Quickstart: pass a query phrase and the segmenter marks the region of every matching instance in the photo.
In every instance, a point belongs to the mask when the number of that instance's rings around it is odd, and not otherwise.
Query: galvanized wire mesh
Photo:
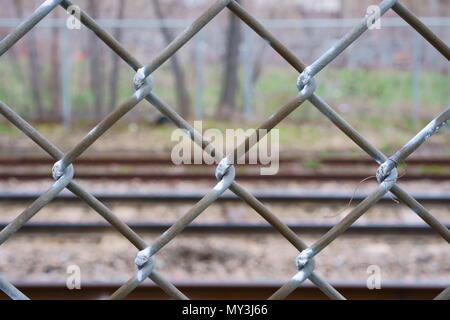
[[[283,299],[308,279],[331,299],[346,299],[314,270],[315,264],[314,257],[344,232],[371,207],[389,192],[410,208],[450,244],[450,231],[425,208],[397,184],[397,166],[416,150],[432,135],[449,122],[450,107],[447,108],[393,155],[388,157],[368,141],[323,100],[314,93],[316,87],[314,77],[366,31],[375,16],[369,14],[331,48],[310,65],[306,66],[243,7],[234,0],[216,0],[211,6],[157,56],[149,64],[143,65],[128,51],[82,10],[80,21],[92,31],[136,72],[133,82],[136,90],[133,95],[115,109],[89,132],[82,140],[65,154],[3,102],[0,102],[0,113],[56,160],[52,172],[55,183],[0,232],[0,246],[65,188],[84,201],[114,227],[139,250],[135,261],[138,271],[112,295],[111,299],[123,299],[148,277],[171,297],[178,299],[189,299],[169,281],[154,269],[154,256],[228,189],[234,193],[264,218],[300,252],[295,262],[298,272],[268,299]],[[229,9],[259,35],[268,42],[273,49],[300,73],[297,83],[299,94],[268,118],[259,128],[269,131],[307,100],[380,165],[376,173],[379,186],[343,219],[311,245],[307,245],[285,224],[262,203],[236,181],[233,160],[242,156],[263,137],[258,130],[230,154],[224,155],[216,149],[167,104],[152,92],[152,83],[150,75],[174,54],[219,13],[225,8]],[[187,131],[192,139],[220,163],[216,170],[217,185],[166,231],[150,244],[145,241],[107,207],[73,179],[74,173],[73,162],[122,117],[144,99],[166,116],[178,127]],[[450,48],[441,40],[412,13],[397,0],[384,0],[379,5],[381,15],[392,9],[416,30],[448,60],[450,59]],[[47,0],[21,24],[0,42],[0,57],[41,20],[59,5],[66,9],[74,4],[68,0]],[[5,278],[0,276],[0,289],[13,299],[28,299]],[[449,292],[446,288],[436,299],[449,299]]]

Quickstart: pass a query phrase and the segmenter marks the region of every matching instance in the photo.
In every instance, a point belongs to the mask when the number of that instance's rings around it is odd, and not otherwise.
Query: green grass
[[[307,160],[306,160],[303,164],[305,168],[312,169],[317,169],[321,166],[321,162],[317,160],[311,159]]]
[[[385,152],[390,153],[420,130],[431,118],[443,110],[449,103],[449,74],[422,72],[420,86],[420,117],[417,123],[410,118],[411,76],[410,71],[378,69],[369,70],[359,69],[341,69],[325,68],[317,77],[317,93],[326,101],[353,126],[371,141],[376,141],[378,148]],[[298,94],[295,84],[298,74],[291,68],[268,66],[264,69],[255,86],[253,106],[255,116],[252,120],[223,122],[214,119],[220,92],[222,67],[218,65],[209,65],[205,67],[203,98],[204,112],[207,116],[203,124],[203,129],[216,128],[223,130],[230,128],[256,128],[265,119]],[[322,146],[316,151],[344,148],[352,149],[355,145],[335,127],[316,109],[307,101],[278,126],[281,146],[308,149],[314,145]],[[0,99],[28,120],[34,116],[32,93],[28,77],[24,82],[15,74],[12,64],[0,63]],[[89,65],[85,62],[74,62],[72,81],[72,102],[74,115],[79,118],[78,127],[83,127],[91,115],[90,111],[95,100],[95,95],[89,84]],[[169,64],[165,64],[154,73],[154,92],[166,102],[176,109],[176,98],[173,80]],[[125,128],[129,121],[142,122],[141,128],[146,126],[146,120],[151,118],[151,114],[158,114],[155,109],[139,105],[125,118],[114,127]],[[118,103],[126,100],[134,91],[131,82],[134,74],[127,66],[122,65],[118,90]],[[43,71],[44,83],[42,95],[44,103],[49,106],[50,96],[50,68],[44,65]],[[159,127],[151,133],[153,139],[168,140],[173,129],[171,125]],[[195,82],[190,70],[185,70],[188,88],[193,98]],[[61,126],[52,126],[40,125],[39,130],[49,133],[57,134],[63,130]],[[0,124],[0,134],[12,135],[16,130],[7,124]],[[105,84],[104,101],[109,103],[108,80]],[[447,142],[441,149],[444,154],[450,155],[450,147]],[[238,98],[238,105],[242,106],[242,92]],[[450,130],[443,134],[448,137]],[[242,71],[239,76],[242,82]]]
[[[376,119],[384,118],[379,116],[380,110],[387,111],[398,116],[403,115],[402,120],[409,115],[409,111],[412,89],[411,73],[409,71],[389,70],[337,69],[327,68],[317,75],[317,88],[316,93],[333,106],[337,105],[354,113],[367,115],[372,113]],[[295,86],[296,74],[288,70],[277,68],[267,68],[258,82],[256,88],[258,108],[262,106],[268,114],[274,112],[283,102],[287,101],[298,92]],[[422,72],[420,85],[421,107],[425,114],[433,114],[429,110],[438,112],[448,104],[449,96],[448,86],[450,82],[449,74]],[[305,116],[299,112],[298,116]]]
[[[14,134],[19,131],[12,126],[13,125],[8,124],[4,124],[0,123],[0,134],[10,135],[14,135]]]
[[[411,72],[400,70],[374,69],[370,70],[358,69],[341,69],[325,68],[317,77],[317,93],[340,112],[359,118],[363,117],[374,126],[382,126],[386,118],[399,119],[403,126],[410,126],[409,112],[412,88]],[[265,117],[275,112],[298,93],[295,85],[298,74],[290,68],[270,66],[263,69],[254,89],[254,114],[258,117]],[[12,65],[7,63],[0,63],[0,100],[5,102],[23,115],[32,115],[33,103],[32,93],[29,78],[24,81],[15,74]],[[422,72],[420,86],[421,116],[426,118],[438,112],[448,105],[450,79],[448,74]],[[79,117],[88,117],[92,113],[86,112],[94,106],[95,95],[90,86],[89,77],[89,64],[85,61],[73,63],[73,72],[71,84],[73,112]],[[205,70],[203,96],[204,114],[214,116],[220,93],[222,68],[217,65],[206,65]],[[176,98],[170,66],[166,63],[154,73],[154,92],[172,106],[176,107]],[[124,101],[134,92],[131,83],[133,72],[126,66],[122,64],[118,90],[118,101]],[[293,113],[292,119],[311,121],[322,116],[312,111],[308,102]],[[49,88],[51,77],[49,66],[44,65],[42,74],[43,80],[42,98],[47,107],[51,100]],[[191,70],[185,70],[186,81],[192,97],[194,93],[194,77]],[[104,102],[109,102],[109,79],[105,80]],[[238,93],[238,104],[242,106],[242,93]],[[22,62],[22,70],[25,70],[26,64]],[[243,75],[241,71],[240,78],[242,83]]]
[[[442,174],[444,171],[445,173],[445,167],[438,165],[429,165],[423,164],[419,166],[419,170],[420,174]]]

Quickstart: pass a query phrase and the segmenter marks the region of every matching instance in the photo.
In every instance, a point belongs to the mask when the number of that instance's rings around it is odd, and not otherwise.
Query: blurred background
[[[133,94],[133,70],[87,28],[67,29],[68,13],[58,7],[0,59],[0,100],[7,104],[64,150],[74,146],[96,123]],[[369,30],[317,75],[317,93],[381,151],[392,154],[449,104],[449,62],[412,28],[391,10],[381,18],[381,29]],[[262,39],[227,9],[220,14],[153,74],[154,92],[189,121],[203,120],[204,128],[255,128],[298,93],[295,83],[299,74]],[[125,221],[132,225],[145,224],[140,231],[150,241],[191,207],[199,195],[213,185],[213,167],[186,166],[176,167],[167,162],[174,143],[169,137],[175,127],[145,100],[134,108],[82,156],[76,174],[92,192],[96,193]],[[282,161],[278,178],[256,177],[254,168],[238,168],[245,186],[257,193],[268,206],[310,243],[347,214],[361,198],[376,186],[376,181],[359,182],[375,173],[376,167],[360,149],[307,101],[279,125]],[[100,297],[133,274],[134,249],[124,238],[108,229],[95,227],[102,219],[84,204],[65,198],[53,202],[31,220],[47,232],[37,234],[31,226],[0,247],[0,272],[29,290],[38,296]],[[161,269],[196,297],[262,297],[294,274],[295,249],[277,233],[252,229],[244,224],[264,224],[263,220],[242,202],[226,199],[212,206],[195,222],[216,224],[216,228],[184,234],[163,250],[158,260]],[[366,289],[367,266],[379,265],[387,282],[385,293],[388,298],[431,297],[450,284],[450,255],[448,243],[425,227],[424,223],[407,207],[387,198],[360,220],[367,228],[339,239],[318,258],[317,269],[353,297],[382,297]],[[357,23],[375,1],[337,0],[239,0],[241,4],[306,64],[311,64]],[[206,0],[78,0],[74,3],[81,7],[144,64],[151,62],[164,48],[211,4]],[[6,224],[49,185],[50,158],[4,118],[0,117],[0,164],[1,222]],[[402,170],[401,184],[428,204],[427,208],[445,223],[450,223],[450,133],[447,127],[421,147]],[[403,4],[412,11],[447,44],[450,38],[450,2],[446,0],[402,0]],[[3,0],[0,6],[0,39],[4,37],[42,2],[37,0]],[[66,265],[80,265],[85,280],[93,291],[64,292]],[[135,297],[160,297],[161,293],[148,284]],[[308,289],[294,297],[324,297],[307,285]],[[70,224],[91,223],[92,233],[85,233]],[[240,230],[226,229],[231,224],[243,225]],[[175,201],[166,195],[175,192],[180,197]],[[274,200],[274,195],[287,195],[284,200]],[[56,224],[66,225],[67,230],[60,230]],[[229,289],[220,285],[228,280]],[[92,247],[88,252],[79,248]]]

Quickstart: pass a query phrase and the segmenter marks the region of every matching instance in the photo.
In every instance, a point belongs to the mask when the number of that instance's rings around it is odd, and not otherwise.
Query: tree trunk
[[[49,83],[49,91],[51,95],[51,114],[54,120],[58,121],[62,120],[60,104],[61,103],[60,96],[60,74],[59,37],[59,27],[55,26],[52,30],[51,43],[50,63],[51,67],[51,79]],[[58,18],[58,11],[54,9],[54,18]]]
[[[173,55],[170,59],[171,66],[175,82],[176,91],[177,97],[177,103],[180,109],[180,113],[183,118],[190,118],[191,114],[191,103],[188,91],[186,85],[185,80],[184,73],[180,65],[177,55]],[[165,15],[162,11],[161,6],[159,0],[152,0],[153,7],[156,15],[158,19],[162,20],[160,26],[160,30],[165,41],[167,45],[174,39],[174,37],[171,32],[164,24]]]
[[[241,27],[239,18],[231,12],[229,14],[229,23],[226,38],[226,47],[224,71],[223,74],[222,89],[216,116],[221,119],[228,120],[232,118],[236,111],[236,96],[237,96],[239,80],[238,79],[239,57],[239,48],[241,40]]]
[[[33,97],[33,104],[36,108],[35,111],[37,120],[43,120],[45,117],[43,104],[41,92],[42,86],[40,79],[41,69],[38,61],[38,54],[35,35],[31,31],[27,36],[27,53],[30,66],[30,77],[32,89]],[[21,0],[16,0],[18,1],[14,1],[15,9],[17,13],[18,17],[23,18],[23,8]]]
[[[253,55],[255,56],[253,67],[252,79],[252,83],[253,87],[255,86],[262,73],[263,65],[263,63],[266,51],[269,46],[267,43],[263,42],[256,51],[258,53]],[[269,19],[275,19],[276,17],[276,11],[274,7],[271,7],[269,13]]]
[[[120,74],[120,63],[119,65],[120,60],[119,56],[114,52],[112,54],[112,63],[110,81],[110,95],[109,93],[110,99],[108,109],[116,108],[118,93],[118,86]],[[116,19],[120,20],[124,18],[125,6],[125,0],[119,0],[118,9]],[[122,28],[116,28],[113,35],[115,39],[120,43],[122,39],[123,32]]]
[[[101,55],[101,51],[100,41],[94,33],[90,33],[88,42],[90,53],[89,51],[90,61],[90,73],[91,89],[95,97],[94,102],[92,113],[92,118],[97,120],[101,118],[104,113],[104,96],[103,91],[104,85],[103,81],[104,81]],[[93,19],[97,18],[99,15],[99,1],[93,0],[89,0],[88,5],[88,9]]]

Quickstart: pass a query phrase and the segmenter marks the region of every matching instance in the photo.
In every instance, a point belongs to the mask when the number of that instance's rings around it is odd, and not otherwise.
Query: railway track
[[[366,198],[370,194],[359,192],[352,194],[336,191],[335,192],[329,191],[325,192],[323,191],[314,190],[310,191],[293,192],[291,191],[272,191],[268,192],[262,191],[256,191],[251,193],[261,201],[274,202],[300,202],[304,201],[319,202],[339,202],[360,201]],[[98,199],[102,201],[118,201],[122,202],[127,201],[152,202],[164,201],[177,202],[191,202],[198,201],[204,197],[205,192],[191,192],[159,191],[161,192],[143,193],[98,193],[93,195]],[[415,193],[411,194],[417,201],[426,202],[445,203],[450,202],[450,193],[446,192],[434,192],[432,193]],[[8,192],[4,193],[0,193],[0,201],[14,201],[18,202],[27,201],[33,201],[41,195],[40,193],[13,193]],[[80,201],[79,198],[69,193],[65,193],[57,196],[53,201]],[[216,201],[242,201],[235,194],[229,193],[225,193]],[[393,200],[390,196],[386,195],[380,201],[388,202]]]
[[[170,157],[157,156],[123,157],[112,157],[84,157],[75,160],[74,164],[78,166],[90,166],[119,165],[174,165]],[[377,166],[373,159],[367,158],[346,158],[342,157],[312,158],[306,158],[291,156],[281,156],[279,162],[286,163],[310,164],[313,162],[318,165],[322,164],[329,165],[366,165]],[[7,166],[12,166],[53,165],[55,160],[49,157],[20,156],[22,157],[6,157],[0,158],[0,165]],[[409,165],[431,165],[450,166],[450,158],[446,157],[417,157],[413,158],[408,158],[406,162]],[[202,164],[196,164],[191,160],[192,165],[204,165]],[[244,164],[247,166],[253,164]]]
[[[323,203],[347,202],[351,200],[357,202],[367,198],[367,193],[356,193],[353,197],[347,193],[314,191],[298,193],[278,192],[253,192],[257,198],[264,202],[286,203],[301,202]],[[174,204],[186,202],[198,202],[205,194],[200,192],[156,192],[145,194],[94,194],[96,198],[103,202],[131,202],[131,205],[144,203],[159,202]],[[55,233],[80,232],[104,232],[111,231],[112,227],[105,223],[76,223],[60,221],[61,222],[32,222],[25,225],[19,232],[24,233],[44,233],[48,232]],[[424,224],[408,224],[392,222],[388,223],[372,223],[354,225],[346,232],[362,234],[430,234],[434,232],[430,227]],[[223,233],[267,233],[275,231],[269,224],[261,223],[243,223],[235,222],[205,223],[195,223],[186,228],[186,232]],[[299,233],[310,232],[323,233],[334,227],[332,223],[315,222],[303,223],[289,223],[288,226],[294,231]],[[427,194],[413,194],[414,198],[423,203],[436,204],[440,205],[450,203],[450,193],[429,193]],[[134,230],[140,232],[162,232],[170,227],[171,223],[128,222],[129,226]],[[0,203],[30,202],[39,197],[40,193],[1,193],[0,198]],[[66,193],[59,196],[52,201],[56,202],[60,201],[81,202],[78,198],[71,194]],[[234,194],[226,193],[219,198],[218,202],[241,201]],[[380,200],[386,203],[394,203],[390,197],[386,196]],[[0,230],[8,225],[3,221],[0,225]]]
[[[277,176],[263,176],[247,172],[239,173],[236,179],[261,181],[278,180],[286,181],[301,180],[344,180],[359,181],[374,173],[377,165],[370,159],[331,158],[315,160],[313,164],[304,164],[309,160],[291,157],[279,160],[289,166],[296,165],[306,166],[311,172],[293,172],[283,171]],[[131,166],[152,167],[172,165],[169,158],[88,158],[80,159],[75,162],[77,169],[76,178],[98,180],[121,180],[126,181],[131,179],[150,180],[214,180],[214,166],[204,167],[212,173],[203,170],[198,173],[181,172],[175,175],[169,166],[165,175],[161,170],[154,172],[100,172],[85,170],[91,167],[104,167]],[[266,299],[283,284],[277,281],[255,283],[221,282],[207,283],[175,282],[176,286],[192,299]],[[381,290],[368,290],[363,280],[361,283],[342,282],[332,284],[345,296],[350,299],[432,299],[450,284],[441,283],[437,284],[429,283],[424,284],[383,282]],[[34,299],[105,299],[115,291],[122,283],[82,283],[82,290],[68,290],[64,283],[28,283],[14,283],[29,296]],[[334,202],[362,201],[368,193],[359,192],[354,195],[341,192],[313,191],[306,192],[268,192],[260,191],[252,193],[262,202],[300,202],[305,201],[321,203]],[[50,179],[49,172],[38,172],[34,168],[41,165],[51,167],[54,161],[48,158],[0,158],[0,168],[5,168],[0,174],[0,180],[4,179],[31,180]],[[25,235],[35,233],[49,234],[80,233],[102,234],[114,230],[109,224],[97,222],[72,223],[62,222],[30,222],[18,231]],[[205,194],[201,192],[173,192],[169,190],[149,193],[105,194],[94,194],[100,201],[122,202],[155,202],[174,203],[199,201]],[[184,230],[191,233],[234,234],[238,237],[255,233],[268,233],[276,231],[269,225],[258,223],[224,223],[193,223]],[[378,235],[388,234],[403,235],[431,235],[435,234],[431,228],[425,225],[389,223],[381,223],[355,224],[345,232],[363,235]],[[399,179],[404,180],[428,179],[433,180],[450,180],[450,159],[440,158],[414,158],[408,161],[408,165],[413,168],[418,168],[422,165],[440,169],[435,173],[425,173],[414,169]],[[132,299],[168,299],[167,295],[148,280],[128,297]],[[315,222],[317,223],[288,223],[289,228],[298,233],[325,233],[335,224]],[[327,299],[320,291],[309,283],[305,283],[288,298],[293,299]],[[450,195],[447,191],[439,193],[422,193],[412,194],[417,201],[442,205],[450,203]],[[170,227],[171,223],[139,223],[131,221],[127,224],[137,232],[149,232],[162,233]],[[27,203],[39,197],[40,193],[0,193],[0,203],[13,202]],[[368,167],[367,173],[346,173],[340,168],[356,166]],[[76,197],[68,193],[63,193],[53,201],[80,201]],[[240,201],[235,195],[226,192],[218,201]],[[333,172],[316,172],[315,168],[325,166]],[[381,200],[386,203],[393,203],[391,197],[387,196]],[[0,230],[6,226],[5,220],[1,222]],[[24,168],[12,173],[17,167]],[[0,299],[7,298],[0,293]]]
[[[197,165],[175,166],[169,157],[128,157],[124,158],[114,157],[107,158],[83,158],[75,160],[76,171],[75,175],[77,179],[96,180],[119,180],[126,181],[134,179],[145,181],[163,181],[186,180],[190,181],[205,180],[216,180],[213,174],[215,165]],[[242,181],[327,181],[331,180],[346,181],[360,181],[374,174],[377,164],[369,158],[339,158],[309,159],[294,157],[285,157],[280,159],[280,165],[287,165],[276,175],[263,175],[251,170],[259,165],[237,165],[238,169],[237,178]],[[49,169],[55,160],[48,158],[17,157],[15,158],[0,158],[0,168],[4,168],[0,173],[0,180],[34,180],[51,179]],[[408,168],[407,174],[401,174],[398,180],[422,180],[445,181],[450,180],[450,158],[413,158],[407,160]],[[49,167],[37,171],[36,166],[47,165]],[[102,166],[102,171],[88,169]],[[163,166],[164,168],[152,169],[158,166]],[[354,170],[355,166],[359,166],[359,170]],[[180,170],[174,171],[175,168]]]
[[[238,282],[174,282],[176,286],[191,299],[212,300],[249,300],[262,300],[266,299],[284,284],[279,281],[267,281],[265,282],[252,282],[248,283]],[[352,300],[357,299],[397,299],[412,300],[410,299],[433,299],[450,283],[417,283],[383,282],[381,289],[369,290],[365,285],[364,280],[360,282],[332,282],[331,284],[348,299]],[[25,283],[13,283],[32,299],[107,299],[117,289],[124,283],[98,283],[94,282],[82,283],[81,289],[68,290],[64,283],[23,282]],[[132,292],[126,299],[170,299],[164,292],[150,281],[146,281]],[[303,300],[308,299],[328,299],[322,292],[313,285],[307,282],[291,294],[287,299]],[[7,299],[6,295],[0,292],[0,299]]]
[[[95,233],[113,231],[114,229],[110,224],[102,223],[76,223],[54,222],[36,222],[34,223],[28,223],[19,230],[20,234],[31,233],[50,233],[54,234],[59,233]],[[216,234],[221,233],[264,233],[277,232],[271,225],[263,223],[191,223],[183,232],[208,233]],[[369,224],[359,224],[353,225],[345,232],[355,234],[400,234],[404,235],[411,234],[435,234],[435,231],[427,225],[417,224],[379,224],[371,223]],[[325,233],[335,225],[328,223],[291,223],[287,226],[295,232],[300,233],[312,232],[317,233]],[[138,232],[162,232],[168,229],[172,224],[167,223],[128,223],[129,227]],[[0,223],[0,230],[8,225],[5,223]],[[446,228],[450,228],[449,224]]]
[[[176,181],[180,180],[187,181],[216,181],[214,174],[192,174],[188,173],[176,174],[150,173],[124,174],[126,173],[76,173],[74,178],[88,180],[102,180],[125,181],[133,180],[146,181]],[[242,181],[362,181],[373,174],[341,174],[337,173],[329,174],[317,173],[307,174],[285,173],[287,174],[266,175],[254,174],[237,174],[237,180]],[[0,180],[36,180],[51,179],[50,174],[42,173],[0,173]],[[399,181],[433,180],[434,181],[446,181],[450,180],[450,174],[409,174],[398,178]]]

